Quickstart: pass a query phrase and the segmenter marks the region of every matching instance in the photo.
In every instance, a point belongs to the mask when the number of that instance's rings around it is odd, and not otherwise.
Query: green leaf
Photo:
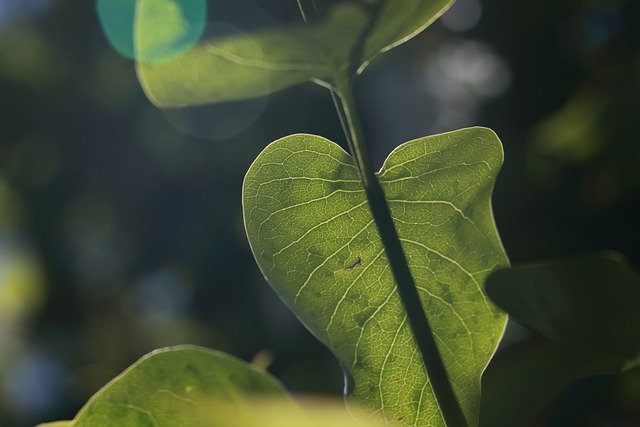
[[[576,363],[580,362],[585,373],[607,373],[616,372],[640,362],[640,317],[637,312],[640,299],[640,278],[618,255],[610,253],[592,255],[561,262],[527,266],[498,271],[491,276],[487,284],[487,293],[497,305],[563,350]]]
[[[225,354],[193,346],[180,346],[155,351],[141,359],[95,394],[81,410],[73,421],[65,425],[69,427],[99,426],[103,427],[140,426],[168,427],[173,426],[189,427],[194,426],[215,425],[206,410],[205,403],[209,401],[225,405],[240,406],[259,396],[270,396],[286,402],[286,395],[281,385],[267,373],[251,365]],[[294,412],[298,408],[289,400],[288,404]]]
[[[590,375],[618,373],[640,364],[640,317],[637,312],[640,299],[640,277],[617,255],[609,253],[591,255],[560,262],[525,266],[497,271],[490,276],[485,289],[495,303],[534,331],[536,335],[498,355],[488,368],[483,386],[482,425],[494,427],[532,424],[536,417],[552,397],[573,380]]]
[[[374,0],[354,2],[342,2],[332,7],[327,17],[314,25],[281,26],[246,34],[241,34],[204,41],[178,57],[164,61],[147,61],[149,57],[155,58],[158,51],[172,51],[171,46],[183,40],[186,29],[178,24],[170,27],[159,25],[154,0],[140,0],[137,10],[135,36],[136,54],[139,59],[137,66],[139,79],[148,97],[158,106],[173,107],[230,101],[259,97],[287,87],[309,81],[330,85],[336,74],[352,76],[363,69],[378,54],[404,42],[422,31],[452,4],[454,0],[402,0],[402,6],[391,0]],[[175,27],[174,41],[168,32]],[[159,26],[163,28],[161,36],[157,34]],[[178,2],[178,0],[163,0],[163,2]]]
[[[347,410],[343,402],[314,398],[308,398],[294,402],[277,381],[261,369],[225,354],[193,346],[180,346],[155,351],[141,359],[112,381],[90,399],[73,421],[61,421],[42,424],[38,427],[82,427],[86,426],[169,427],[318,427],[330,425],[334,427],[382,427],[386,424],[381,419],[368,417],[362,409],[357,407]]]
[[[55,422],[40,424],[36,427],[72,427],[73,425],[73,421],[58,421],[56,422]]]
[[[263,151],[248,171],[243,190],[245,224],[252,250],[263,273],[273,288],[314,335],[327,345],[350,371],[355,381],[353,398],[370,405],[391,421],[402,421],[405,425],[430,426],[444,424],[437,406],[402,306],[352,158],[337,145],[321,137],[309,135],[294,135],[274,142]],[[379,174],[400,238],[455,392],[470,425],[476,425],[479,406],[480,377],[493,353],[503,332],[505,317],[483,294],[484,279],[491,270],[508,264],[495,228],[490,205],[492,187],[502,161],[502,148],[496,135],[488,129],[472,128],[416,140],[403,144],[391,153]]]
[[[203,419],[208,421],[207,425],[213,427],[347,427],[387,427],[386,423],[381,418],[372,418],[359,408],[347,408],[343,401],[307,397],[296,401],[300,404],[300,408],[292,408],[291,402],[280,399],[260,399],[252,400],[242,407],[212,404],[208,409],[207,414]]]
[[[153,0],[137,6],[136,15],[145,26],[139,26],[140,34],[145,36],[134,37],[136,44],[134,50],[137,59],[146,63],[155,63],[172,59],[189,50],[198,42],[203,33],[206,19],[206,0]]]

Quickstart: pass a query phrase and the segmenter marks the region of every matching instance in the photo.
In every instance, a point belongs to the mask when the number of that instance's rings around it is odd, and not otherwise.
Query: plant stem
[[[350,150],[360,174],[370,209],[388,259],[401,301],[405,309],[412,333],[420,352],[425,369],[438,404],[447,427],[464,427],[468,426],[460,405],[455,395],[422,304],[393,220],[384,192],[375,173],[363,135],[349,81],[345,76],[336,76],[335,81],[335,92],[341,100],[342,105],[338,110],[349,144]]]

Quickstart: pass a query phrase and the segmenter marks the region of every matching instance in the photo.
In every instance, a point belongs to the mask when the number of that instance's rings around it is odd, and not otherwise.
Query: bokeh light
[[[45,278],[40,258],[23,223],[24,207],[18,195],[7,183],[4,178],[0,177],[0,379],[0,402],[5,399],[14,417],[25,422],[36,422],[39,416],[51,410],[56,402],[54,390],[64,377],[52,359],[45,360],[41,357],[32,358],[29,339],[28,328],[45,301]]]
[[[186,134],[209,140],[221,141],[231,138],[245,131],[257,122],[261,116],[269,100],[269,95],[258,98],[240,101],[171,109],[163,109],[163,113],[168,121],[178,129]],[[213,22],[208,24],[205,33],[207,38],[230,37],[240,37],[243,33],[240,28],[223,22]]]
[[[137,0],[98,0],[96,4],[96,8],[105,36],[113,48],[122,55],[131,59],[135,59],[134,40],[134,32],[135,12]]]
[[[190,49],[202,36],[205,26],[207,15],[207,0],[156,0],[150,1],[128,0],[97,0],[97,13],[103,28],[105,35],[115,50],[129,58],[151,63],[173,58]]]
[[[154,63],[174,58],[187,51],[198,42],[204,31],[207,15],[207,0],[138,0],[134,28],[134,40],[136,59],[141,62]]]
[[[433,128],[435,132],[449,131],[458,128],[470,126],[476,123],[481,107],[485,102],[502,94],[508,88],[511,81],[511,72],[505,61],[488,45],[480,41],[468,39],[458,39],[441,46],[437,52],[425,62],[424,87],[425,91],[435,98],[438,107]]]
[[[19,199],[13,190],[0,177],[0,344],[7,339],[12,327],[17,327],[24,322],[40,308],[44,300],[44,278],[40,260],[30,240],[21,223],[23,209]],[[0,351],[0,364],[3,356]]]
[[[16,20],[24,19],[26,17],[32,17],[41,13],[45,13],[46,9],[56,0],[24,0],[20,1],[4,0],[0,0],[0,29],[5,25],[10,24]]]
[[[58,392],[65,381],[69,373],[60,363],[41,350],[32,350],[23,354],[13,362],[13,368],[7,372],[2,385],[2,394],[6,400],[14,417],[26,423],[36,423],[42,415],[54,410],[63,398]]]
[[[480,21],[482,14],[482,7],[479,0],[456,0],[450,9],[440,18],[443,25],[451,31],[459,33],[466,32],[474,28]]]

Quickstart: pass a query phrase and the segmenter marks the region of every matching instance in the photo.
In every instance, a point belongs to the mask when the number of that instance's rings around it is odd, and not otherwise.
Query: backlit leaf
[[[176,426],[187,427],[219,425],[207,409],[208,402],[231,407],[241,408],[259,396],[277,398],[292,411],[298,410],[297,406],[289,399],[281,385],[267,373],[249,364],[222,353],[193,346],[181,346],[154,351],[137,362],[95,394],[81,410],[73,421],[61,425],[67,427],[99,426],[103,427],[142,426],[165,427]]]
[[[389,420],[417,426],[438,426],[444,424],[402,306],[352,158],[337,145],[321,137],[309,135],[294,135],[274,142],[263,151],[248,171],[243,190],[245,225],[252,249],[262,272],[275,290],[313,334],[328,346],[351,372],[355,382],[352,398],[369,405]],[[379,174],[403,246],[455,392],[470,425],[476,425],[480,398],[480,377],[494,351],[503,331],[506,317],[484,296],[483,285],[486,275],[495,268],[508,265],[495,228],[490,207],[491,190],[502,161],[502,148],[495,134],[488,129],[474,128],[419,139],[403,144],[391,153]]]
[[[424,29],[449,7],[454,0],[373,0],[353,2],[342,2],[332,7],[327,17],[313,25],[278,26],[245,34],[241,33],[203,41],[181,55],[164,61],[147,60],[158,56],[156,52],[169,51],[189,34],[188,22],[178,18],[170,20],[172,26],[157,25],[156,0],[139,0],[135,36],[138,76],[148,97],[160,107],[174,107],[221,102],[259,97],[287,87],[309,81],[330,84],[337,74],[351,75],[363,69],[375,56],[409,39]],[[180,3],[179,0],[161,0],[165,3]],[[173,39],[170,32],[175,27]]]

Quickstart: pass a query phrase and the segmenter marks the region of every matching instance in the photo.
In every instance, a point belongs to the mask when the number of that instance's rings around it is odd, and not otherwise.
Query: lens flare
[[[198,42],[204,31],[207,14],[207,5],[206,0],[97,0],[97,13],[106,37],[114,49],[126,57],[140,61],[153,63],[173,58],[187,51]]]

